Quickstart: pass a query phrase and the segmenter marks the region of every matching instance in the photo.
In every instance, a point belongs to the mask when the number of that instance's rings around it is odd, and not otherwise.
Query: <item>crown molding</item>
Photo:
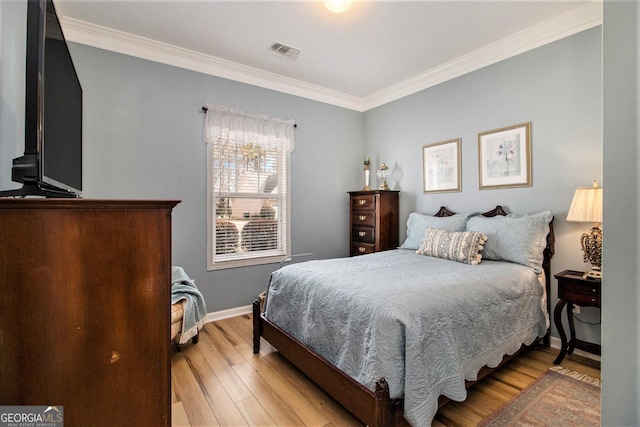
[[[71,18],[59,17],[66,39],[73,42],[194,71],[302,97],[337,106],[361,111],[362,98],[265,71],[169,44]]]
[[[400,82],[362,99],[362,112],[412,94],[468,73],[499,62],[525,52],[561,39],[602,24],[602,3],[598,1],[589,4],[570,12],[556,17],[462,56],[425,72]]]
[[[549,20],[467,54],[370,95],[362,98],[243,65],[205,54],[105,27],[70,18],[59,17],[67,40],[86,45],[244,83],[362,112],[377,107],[519,54],[602,24],[602,1],[596,1]]]

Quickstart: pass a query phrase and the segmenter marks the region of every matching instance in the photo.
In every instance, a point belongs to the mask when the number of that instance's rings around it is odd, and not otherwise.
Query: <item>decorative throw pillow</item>
[[[471,214],[457,214],[446,217],[439,217],[421,214],[413,211],[409,216],[407,223],[407,238],[400,247],[402,249],[408,249],[417,250],[420,246],[424,238],[426,228],[430,227],[452,231],[465,231],[466,223]]]
[[[490,217],[476,216],[470,218],[467,224],[467,230],[481,232],[489,238],[483,252],[484,259],[495,260],[503,260],[520,264],[531,267],[538,274],[542,272],[543,252],[546,246],[546,239],[549,232],[549,225],[554,216],[549,210],[539,213]]]
[[[480,253],[487,238],[482,232],[471,232],[467,231],[457,232],[427,227],[423,241],[416,253],[429,256],[447,259],[472,265],[476,265],[481,262],[482,256]]]

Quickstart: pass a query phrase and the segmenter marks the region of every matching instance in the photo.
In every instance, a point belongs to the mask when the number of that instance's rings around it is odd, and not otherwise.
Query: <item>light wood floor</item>
[[[172,353],[172,426],[357,426],[362,425],[338,404],[320,390],[267,343],[263,340],[260,355],[252,355],[252,323],[251,316],[246,315],[206,324],[200,335],[200,343],[181,346],[181,351]],[[451,402],[440,408],[433,426],[475,426],[551,367],[557,350],[531,350],[517,357],[472,388],[465,403]],[[575,356],[568,356],[562,363],[563,367],[600,378],[599,363]]]

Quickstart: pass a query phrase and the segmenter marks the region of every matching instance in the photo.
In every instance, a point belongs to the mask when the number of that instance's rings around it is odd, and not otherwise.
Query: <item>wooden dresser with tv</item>
[[[170,376],[170,344],[171,214],[178,201],[143,201],[26,198],[22,199],[0,199],[0,402],[4,405],[46,405],[63,407],[65,425],[72,426],[167,426],[171,425]]]

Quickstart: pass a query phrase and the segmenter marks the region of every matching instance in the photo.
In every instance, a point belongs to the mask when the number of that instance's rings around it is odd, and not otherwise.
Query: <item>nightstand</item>
[[[553,276],[558,280],[558,296],[559,300],[554,311],[554,321],[561,339],[561,346],[560,353],[553,363],[557,365],[561,363],[567,353],[572,354],[574,349],[577,348],[597,355],[601,354],[601,345],[591,343],[576,339],[573,314],[573,305],[586,306],[601,308],[601,279],[583,278],[583,272],[570,270],[566,270]],[[567,308],[567,317],[570,329],[570,340],[568,341],[561,321],[562,311],[566,304]]]

